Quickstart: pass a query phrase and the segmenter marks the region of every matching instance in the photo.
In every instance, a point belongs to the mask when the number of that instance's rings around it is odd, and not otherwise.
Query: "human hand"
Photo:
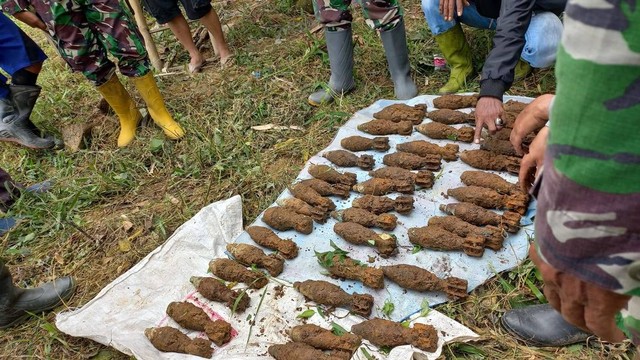
[[[524,192],[527,193],[534,182],[544,162],[544,155],[547,143],[548,135],[548,128],[544,127],[537,135],[531,144],[529,149],[529,153],[524,156],[521,161],[519,175],[519,182]]]
[[[550,105],[554,97],[552,94],[546,94],[541,96],[540,96],[530,103],[516,118],[514,126],[510,134],[510,141],[516,151],[519,155],[523,155],[524,151],[522,147],[522,140],[529,134],[544,127],[549,118]]]
[[[463,8],[469,5],[468,0],[440,0],[439,5],[439,9],[440,13],[446,21],[452,21],[454,15],[457,9],[457,16],[462,16]]]
[[[20,21],[34,28],[37,28],[46,31],[46,26],[44,22],[35,14],[31,12],[27,11],[22,11],[14,14],[13,16]]]
[[[538,254],[534,245],[531,245],[529,253],[530,258],[539,270],[544,281],[544,294],[551,305],[563,315],[564,319],[576,326],[593,333],[605,341],[614,342],[620,342],[626,339],[624,333],[616,326],[615,317],[620,310],[626,307],[630,297],[612,292],[596,285],[584,281],[572,275],[559,271],[541,259]]]
[[[480,143],[481,135],[483,126],[486,126],[491,134],[495,134],[499,127],[497,126],[495,122],[498,117],[502,119],[504,112],[502,101],[496,98],[490,97],[481,97],[477,103],[475,113],[475,130],[474,143]]]

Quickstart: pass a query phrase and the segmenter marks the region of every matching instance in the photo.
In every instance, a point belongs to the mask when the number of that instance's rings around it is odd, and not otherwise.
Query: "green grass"
[[[116,117],[103,115],[96,109],[101,97],[81,75],[72,73],[40,34],[27,29],[44,47],[50,57],[38,82],[44,90],[32,118],[44,129],[54,132],[70,124],[96,122],[86,149],[79,151],[36,152],[0,143],[0,166],[8,170],[21,183],[29,184],[48,179],[57,181],[53,189],[45,194],[24,194],[8,214],[22,218],[22,224],[0,239],[0,248],[19,286],[33,286],[61,275],[74,275],[78,281],[78,292],[66,306],[72,308],[84,305],[106,285],[158,246],[180,225],[208,203],[238,194],[243,198],[245,224],[253,220],[293,180],[308,158],[325,147],[352,113],[381,98],[394,98],[380,39],[364,25],[361,14],[354,12],[356,90],[336,103],[315,110],[306,103],[307,94],[328,81],[328,60],[322,33],[310,34],[315,23],[312,17],[291,6],[292,0],[280,0],[271,3],[231,2],[221,13],[231,28],[226,35],[236,56],[236,65],[223,71],[213,68],[194,76],[183,75],[159,77],[159,83],[171,111],[187,130],[188,136],[178,143],[165,140],[160,129],[152,125],[140,129],[137,139],[126,150],[115,147],[118,128]],[[504,334],[497,320],[505,310],[539,301],[541,283],[530,262],[513,271],[501,274],[471,294],[466,301],[446,304],[437,308],[482,335],[484,340],[471,344],[456,344],[446,347],[444,357],[451,359],[627,359],[629,345],[582,344],[562,349],[539,349],[523,346]],[[0,351],[4,356],[60,359],[127,358],[118,352],[88,340],[69,337],[55,330],[52,313],[1,333]],[[427,65],[439,51],[428,30],[418,4],[407,4],[407,24],[412,68],[420,93],[432,94],[447,81],[447,72],[435,72]],[[510,93],[529,96],[554,91],[555,82],[552,70],[542,70],[513,88]],[[474,52],[475,68],[479,70],[491,44],[491,33],[473,30],[467,33]],[[161,52],[177,52],[175,65],[188,62],[188,56],[167,32],[155,35]],[[305,131],[252,131],[251,126],[269,123],[302,126]],[[468,84],[469,91],[477,91],[478,77]],[[134,224],[129,231],[123,227],[125,221]],[[253,77],[252,71],[261,71],[261,78]]]

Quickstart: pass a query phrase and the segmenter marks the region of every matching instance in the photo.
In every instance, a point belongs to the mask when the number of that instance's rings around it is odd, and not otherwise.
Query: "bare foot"
[[[197,56],[192,56],[188,68],[189,66],[189,72],[191,73],[195,73],[199,72],[202,68],[206,61],[206,59],[202,56],[199,52]]]
[[[230,52],[228,48],[227,48],[220,51],[220,63],[223,68],[227,65],[231,64],[234,57],[234,54]]]

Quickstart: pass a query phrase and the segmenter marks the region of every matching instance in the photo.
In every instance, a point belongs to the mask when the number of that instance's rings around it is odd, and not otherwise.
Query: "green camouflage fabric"
[[[372,29],[384,31],[393,29],[403,17],[403,10],[398,1],[399,0],[379,0],[375,1],[365,0],[356,0],[361,7],[366,22]],[[353,19],[351,12],[351,0],[313,0],[314,12],[318,21],[324,25],[327,30],[334,31],[350,27]]]
[[[142,76],[150,72],[150,65],[144,43],[126,4],[117,0],[0,0],[4,11],[12,14],[24,10],[32,10],[42,19],[56,43],[59,53],[73,71],[81,72],[96,85],[100,85],[108,80],[115,70],[116,66],[108,57],[108,53],[117,59],[120,72],[126,76],[133,77]]]
[[[551,114],[550,132],[538,202],[536,221],[536,238],[541,257],[555,268],[612,291],[632,296],[627,306],[617,317],[617,323],[636,345],[640,344],[640,61],[640,5],[637,0],[572,0],[567,5],[564,20],[565,28],[556,66],[558,86]]]

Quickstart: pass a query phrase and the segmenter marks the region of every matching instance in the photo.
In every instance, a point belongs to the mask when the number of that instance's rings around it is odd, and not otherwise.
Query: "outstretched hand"
[[[544,127],[549,119],[550,105],[555,95],[547,94],[538,97],[529,104],[517,117],[513,128],[510,135],[510,141],[516,151],[519,155],[523,155],[525,151],[522,146],[523,139],[531,133]]]
[[[490,133],[493,134],[500,128],[496,124],[496,119],[503,118],[504,111],[502,101],[496,98],[490,97],[481,97],[477,103],[475,113],[475,130],[474,143],[480,143],[483,126],[486,126]]]
[[[463,8],[469,5],[468,0],[440,0],[439,9],[440,13],[446,21],[452,21],[454,16],[456,12],[458,17],[462,16]]]
[[[627,338],[622,331],[616,326],[615,317],[618,312],[627,306],[630,296],[618,294],[582,280],[570,274],[559,271],[540,258],[533,244],[531,245],[529,253],[530,258],[540,271],[544,282],[544,294],[551,305],[563,315],[564,319],[578,327],[591,332],[605,341],[614,342],[622,341]]]
[[[519,182],[523,190],[528,193],[529,190],[533,184],[544,162],[544,157],[548,136],[548,127],[543,127],[531,144],[529,149],[529,153],[522,158],[519,175]]]

